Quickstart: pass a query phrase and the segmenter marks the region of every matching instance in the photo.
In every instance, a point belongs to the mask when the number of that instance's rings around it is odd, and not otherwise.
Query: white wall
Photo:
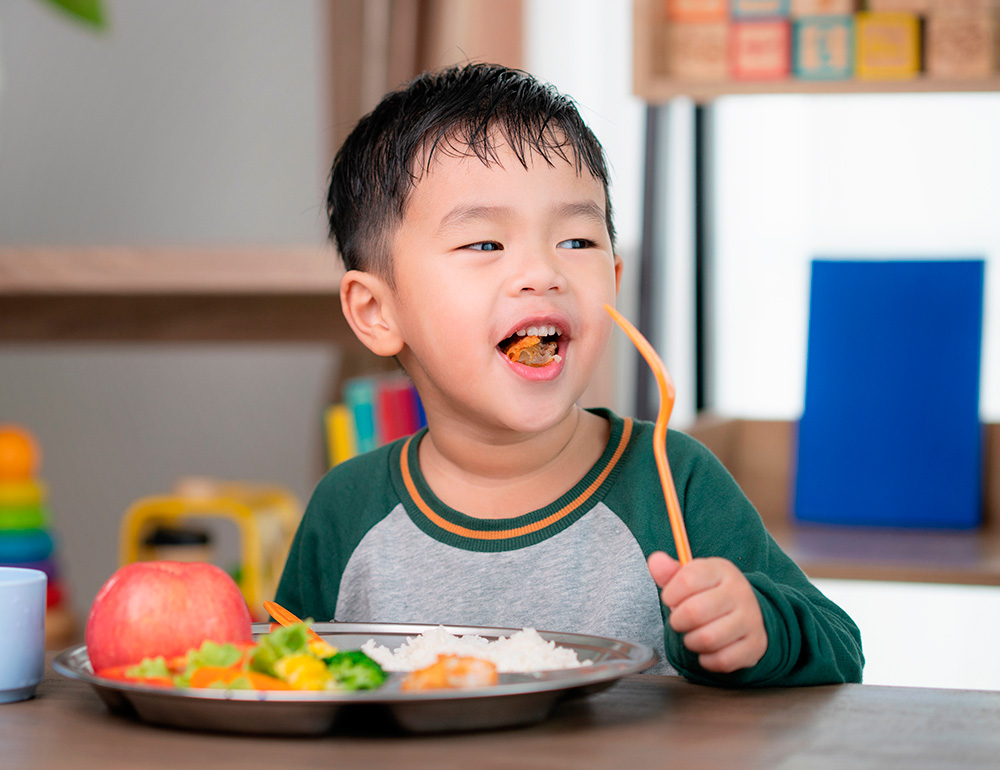
[[[732,97],[718,101],[713,117],[715,129],[713,185],[716,247],[713,256],[710,404],[721,413],[754,418],[798,419],[803,408],[810,262],[814,257],[879,258],[985,258],[987,262],[980,413],[987,422],[1000,419],[1000,198],[1000,94],[929,95]]]
[[[817,587],[850,614],[860,628],[866,661],[864,679],[865,684],[960,689],[1000,690],[1000,658],[996,653],[996,640],[1000,634],[1000,588],[989,586],[970,586],[836,580],[815,580]]]
[[[221,242],[280,243],[323,240],[322,188],[327,165],[321,37],[326,31],[319,1],[217,0],[207,4],[196,0],[108,2],[111,29],[94,33],[38,0],[6,0],[0,10],[0,240],[4,244],[163,244]]]

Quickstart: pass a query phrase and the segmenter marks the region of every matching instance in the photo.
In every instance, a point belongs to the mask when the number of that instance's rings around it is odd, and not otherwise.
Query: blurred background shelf
[[[770,534],[810,578],[1000,586],[1000,423],[984,424],[983,487],[983,524],[978,528],[961,530],[822,525],[797,521],[789,512],[793,486],[796,427],[795,421],[736,419],[705,413],[687,430],[716,454],[758,510]]]
[[[677,97],[687,97],[698,103],[706,103],[723,96],[738,95],[810,94],[857,94],[987,92],[1000,91],[1000,72],[972,77],[945,76],[945,70],[933,76],[922,71],[909,78],[876,80],[852,78],[822,80],[798,78],[793,75],[771,79],[736,78],[730,74],[722,78],[718,72],[701,78],[679,77],[672,69],[670,54],[671,29],[685,22],[674,22],[667,16],[667,0],[634,0],[633,31],[633,89],[635,94],[651,105],[665,103]],[[925,54],[921,40],[921,57]],[[761,20],[751,16],[750,21]]]
[[[327,341],[356,351],[361,348],[341,315],[338,286],[344,270],[332,250],[314,246],[213,248],[191,247],[136,248],[41,248],[33,247],[0,249],[0,340],[7,342],[244,341]]]
[[[756,81],[752,82],[734,81],[715,82],[677,79],[645,72],[642,79],[637,61],[636,94],[651,104],[663,103],[678,97],[686,97],[700,103],[708,102],[724,96],[800,94],[804,95],[841,94],[894,94],[977,92],[1000,92],[1000,77],[980,80],[949,80],[920,77],[905,81],[859,81],[853,80],[820,82],[789,79],[773,81]]]

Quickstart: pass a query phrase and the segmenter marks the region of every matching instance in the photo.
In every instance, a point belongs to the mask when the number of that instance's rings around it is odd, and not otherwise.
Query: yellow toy
[[[299,501],[288,491],[278,486],[210,479],[184,479],[176,485],[174,494],[141,498],[133,503],[126,512],[120,528],[120,564],[157,558],[144,545],[147,538],[159,527],[179,527],[188,519],[221,518],[232,522],[239,531],[241,560],[238,582],[254,619],[264,621],[268,616],[261,603],[273,597],[302,511]]]

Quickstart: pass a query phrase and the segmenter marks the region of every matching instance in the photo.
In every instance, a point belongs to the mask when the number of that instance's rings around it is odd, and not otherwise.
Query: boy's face
[[[450,419],[490,431],[538,432],[565,419],[588,383],[605,349],[612,323],[602,304],[614,304],[622,265],[614,253],[607,226],[603,185],[584,171],[578,174],[572,164],[555,157],[552,166],[541,157],[531,156],[526,170],[507,148],[499,148],[500,164],[486,165],[478,159],[440,155],[412,190],[406,213],[394,239],[392,253],[395,288],[389,300],[403,347],[398,356],[420,391],[429,419]],[[504,341],[534,327],[540,337],[554,330],[560,360],[538,367],[513,362],[504,352]]]

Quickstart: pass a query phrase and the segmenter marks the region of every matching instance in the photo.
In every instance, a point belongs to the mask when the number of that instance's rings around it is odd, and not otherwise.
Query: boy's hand
[[[652,577],[661,590],[661,600],[670,609],[669,624],[673,630],[683,635],[683,643],[691,651],[698,654],[701,666],[707,670],[719,673],[728,673],[755,665],[767,650],[768,640],[758,600],[748,580],[732,562],[718,557],[694,559],[684,566],[664,552],[656,551],[646,560]]]

